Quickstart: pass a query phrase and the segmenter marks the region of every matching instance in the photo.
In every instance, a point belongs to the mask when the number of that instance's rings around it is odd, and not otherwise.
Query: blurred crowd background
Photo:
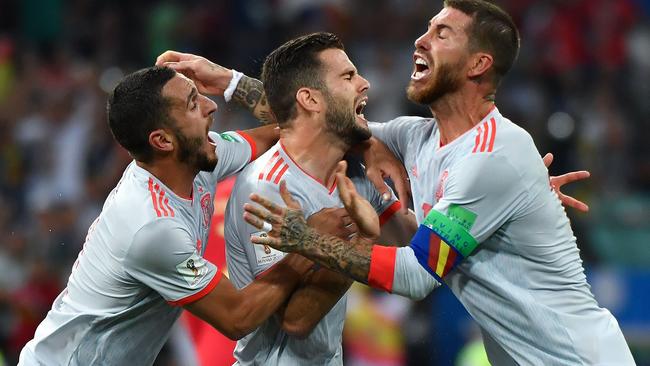
[[[184,1],[0,0],[0,364],[15,364],[16,356],[63,287],[89,227],[130,158],[113,140],[106,123],[105,96],[125,74],[153,64],[157,55],[169,48],[198,54],[256,77],[266,54],[289,38],[313,31],[332,31],[342,38],[352,61],[371,84],[365,117],[376,122],[407,114],[428,115],[427,110],[407,102],[404,91],[412,69],[413,41],[426,30],[427,22],[441,7],[441,0],[290,0]],[[650,92],[650,0],[507,0],[495,1],[509,11],[521,30],[522,48],[518,60],[496,96],[501,113],[531,132],[541,153],[554,152],[553,174],[584,169],[591,171],[591,179],[565,188],[592,207],[587,215],[568,210],[594,293],[618,318],[639,365],[650,365]],[[345,339],[347,365],[484,365],[485,361],[475,325],[447,289],[439,289],[422,302],[416,303],[357,287],[351,301]],[[226,104],[217,96],[219,106],[213,130],[241,129],[255,126],[257,122],[237,106]],[[163,351],[157,365],[185,364],[174,351]]]

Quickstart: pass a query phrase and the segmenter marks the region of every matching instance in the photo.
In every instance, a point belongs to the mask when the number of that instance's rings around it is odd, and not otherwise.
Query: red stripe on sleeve
[[[277,151],[272,155],[271,159],[269,159],[265,165],[264,169],[260,172],[258,179],[261,180],[263,179],[265,171],[266,172],[270,168],[272,164],[279,155],[279,151]]]
[[[164,216],[169,216],[169,215],[165,207],[164,202],[165,196],[164,198],[165,192],[166,191],[161,191],[159,194],[158,200],[159,202],[159,206],[162,211]]]
[[[368,276],[368,285],[375,288],[381,289],[388,292],[392,292],[394,276],[396,256],[397,247],[389,247],[378,245],[374,245],[372,250],[369,273]]]
[[[198,300],[205,296],[213,290],[220,281],[223,276],[222,272],[218,270],[212,279],[203,289],[198,292],[194,294],[178,300],[174,301],[167,301],[169,305],[176,306],[183,306],[189,304]]]
[[[402,206],[400,201],[396,201],[390,205],[379,217],[379,220],[380,226],[383,226],[394,214],[400,210]]]
[[[480,150],[481,152],[485,152],[486,145],[489,131],[488,130],[488,125],[486,121],[483,125],[484,128],[482,142]]]
[[[266,179],[267,181],[271,181],[271,179],[274,174],[281,165],[282,165],[284,161],[281,157],[276,163],[268,174],[267,173]]]
[[[278,184],[285,172],[288,170],[289,166],[290,165],[286,164],[284,166],[279,172],[276,176],[275,180],[274,178],[274,183],[277,184]]]
[[[154,209],[158,217],[161,217],[161,213],[158,207],[157,199],[156,194],[154,191],[152,178],[149,178],[148,186],[149,190],[150,191]]]
[[[236,131],[236,132],[246,140],[250,146],[251,150],[251,157],[249,162],[255,160],[257,157],[257,147],[255,142],[253,138],[248,134],[240,130]]]
[[[472,149],[472,153],[474,153],[477,151],[478,147],[480,144],[480,139],[482,131],[480,127],[478,127],[477,132],[477,134],[475,140],[475,145],[473,151]]]
[[[491,118],[490,122],[491,130],[491,135],[488,150],[488,152],[492,152],[493,150],[494,143],[496,132],[496,123],[494,118]]]
[[[164,203],[167,209],[170,213],[171,217],[174,217],[175,215],[174,211],[169,203],[169,199],[166,197],[164,201]]]

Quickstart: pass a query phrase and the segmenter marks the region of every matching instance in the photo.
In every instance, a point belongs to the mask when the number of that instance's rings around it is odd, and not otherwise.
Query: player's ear
[[[299,89],[296,93],[296,102],[300,108],[310,112],[320,112],[322,108],[322,93],[315,89],[304,87]]]
[[[470,67],[468,71],[468,77],[471,79],[481,78],[488,73],[493,65],[493,58],[490,54],[481,52],[477,52],[470,56],[469,63],[470,61]]]
[[[174,137],[170,132],[164,129],[159,129],[152,131],[149,135],[149,143],[155,151],[173,151],[174,147],[173,145]]]

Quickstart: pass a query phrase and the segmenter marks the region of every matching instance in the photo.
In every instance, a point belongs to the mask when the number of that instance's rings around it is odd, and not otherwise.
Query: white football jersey
[[[480,326],[489,358],[493,365],[633,365],[634,361],[616,319],[594,299],[586,279],[570,223],[556,194],[550,187],[548,173],[530,135],[504,117],[494,108],[480,123],[447,145],[441,145],[439,129],[434,118],[402,117],[384,124],[370,124],[373,135],[383,141],[403,162],[410,178],[416,216],[421,228],[409,247],[397,248],[392,292],[408,294],[418,288],[429,291],[442,281],[446,283]]]
[[[323,183],[302,170],[285,151],[280,141],[275,146],[244,169],[238,177],[226,209],[224,234],[226,242],[226,255],[230,280],[239,288],[243,288],[284,257],[285,253],[276,250],[267,246],[251,244],[250,237],[262,233],[243,220],[243,204],[250,201],[249,197],[250,193],[256,193],[279,204],[285,205],[279,193],[279,182],[285,180],[289,191],[294,199],[299,202],[306,218],[324,208],[343,207],[335,184],[327,188]],[[255,331],[238,342],[234,353],[238,365],[290,366],[295,365],[342,365],[341,339],[346,310],[347,295],[344,295],[332,309],[324,317],[306,339],[298,339],[285,334],[278,320],[273,316],[266,321]],[[395,197],[390,201],[384,202],[376,189],[365,176],[365,170],[358,160],[348,158],[348,175],[354,183],[357,191],[373,205],[380,217],[383,222],[400,207]]]
[[[181,306],[195,301],[210,292],[222,277],[215,265],[203,259],[213,208],[213,198],[217,181],[240,170],[250,161],[254,147],[250,138],[243,133],[230,132],[221,134],[209,133],[216,144],[218,163],[213,172],[202,172],[194,179],[192,197],[178,196],[150,173],[133,162],[126,169],[121,179],[105,201],[102,212],[89,229],[86,241],[74,265],[65,290],[58,296],[49,312],[21,353],[19,365],[151,365],[170,334],[170,329],[182,311]]]

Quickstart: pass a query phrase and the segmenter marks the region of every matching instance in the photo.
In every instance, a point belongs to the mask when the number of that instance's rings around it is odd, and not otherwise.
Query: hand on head
[[[199,92],[203,94],[216,95],[223,95],[231,80],[233,75],[233,71],[210,61],[203,57],[192,54],[168,50],[161,54],[156,61],[156,66],[165,66],[171,68],[193,80],[196,85]]]

